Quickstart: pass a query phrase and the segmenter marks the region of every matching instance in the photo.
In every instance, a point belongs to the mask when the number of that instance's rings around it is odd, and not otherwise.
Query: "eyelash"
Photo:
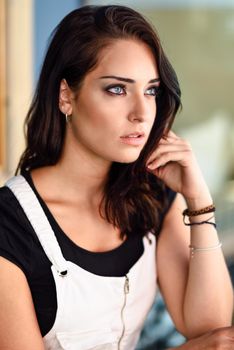
[[[110,85],[107,87],[105,89],[106,92],[112,95],[122,96],[126,94],[126,86],[122,84],[117,84],[119,85],[114,84],[116,85]],[[160,88],[159,86],[152,86],[147,89],[148,90],[154,89],[155,91],[155,93],[153,94],[145,94],[148,96],[152,96],[157,97],[159,92]],[[109,91],[112,89],[116,89],[114,88],[119,88],[125,91],[123,92],[125,93],[120,93]]]

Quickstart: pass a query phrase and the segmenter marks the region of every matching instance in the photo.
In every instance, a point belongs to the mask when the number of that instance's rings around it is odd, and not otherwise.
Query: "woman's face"
[[[76,98],[72,100],[72,113],[71,124],[67,136],[75,144],[93,157],[97,157],[110,162],[130,163],[137,159],[147,140],[155,118],[156,112],[156,101],[155,97],[159,86],[159,76],[154,56],[148,47],[144,43],[131,40],[117,40],[110,46],[102,50],[98,65],[94,70],[87,74],[80,89]]]

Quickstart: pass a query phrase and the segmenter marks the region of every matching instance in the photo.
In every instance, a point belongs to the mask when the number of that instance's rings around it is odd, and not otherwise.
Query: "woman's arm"
[[[202,336],[190,340],[184,344],[175,348],[171,348],[166,350],[218,350],[233,350],[234,346],[234,327],[227,327],[218,329],[215,330],[207,333]]]
[[[180,193],[168,213],[161,232],[158,244],[157,254],[158,278],[160,286],[170,313],[178,329],[188,338],[193,338],[213,329],[230,325],[233,307],[233,293],[230,279],[221,248],[218,248],[219,240],[216,229],[213,225],[205,223],[189,227],[184,225],[182,213],[186,206],[191,210],[199,210],[212,204],[212,199],[191,148],[188,142],[176,136],[173,132],[169,132],[168,136],[161,140],[157,148],[152,154],[148,162],[148,169],[152,172],[176,192]],[[212,213],[191,217],[191,223],[206,221],[211,219]],[[204,248],[218,247],[213,250],[196,251],[193,258],[189,254],[189,244],[198,248]]]
[[[211,251],[195,253],[194,258],[190,258],[189,245],[191,240],[195,246],[194,240],[201,239],[196,245],[203,246],[211,246],[217,243],[218,239],[217,234],[212,226],[207,225],[193,229],[186,227],[183,223],[182,214],[185,204],[180,194],[177,196],[171,208],[165,218],[162,230],[158,241],[157,250],[157,268],[159,285],[169,312],[178,330],[187,338],[195,337],[213,329],[230,325],[231,321],[233,306],[233,295],[231,283],[221,249]]]
[[[30,290],[25,276],[21,269],[3,257],[0,257],[0,350],[45,350],[37,321]]]

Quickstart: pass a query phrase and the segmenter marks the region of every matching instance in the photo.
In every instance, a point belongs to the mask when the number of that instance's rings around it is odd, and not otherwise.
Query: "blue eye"
[[[156,97],[158,94],[159,90],[159,86],[154,86],[152,87],[151,87],[147,89],[145,94],[148,95]]]
[[[112,86],[114,85],[107,87],[106,90],[108,92],[115,95],[124,95],[126,93],[125,88],[124,86],[118,85],[116,85]]]

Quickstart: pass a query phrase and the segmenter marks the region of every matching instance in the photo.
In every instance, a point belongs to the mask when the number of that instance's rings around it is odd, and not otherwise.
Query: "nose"
[[[148,102],[146,97],[144,96],[137,96],[133,98],[130,110],[128,116],[129,121],[134,122],[144,122],[151,113],[152,115],[152,112],[150,108],[149,102]]]

